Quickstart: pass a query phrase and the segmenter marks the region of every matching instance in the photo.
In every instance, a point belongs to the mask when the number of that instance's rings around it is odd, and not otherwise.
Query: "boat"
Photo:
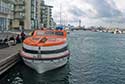
[[[43,30],[36,30],[34,31],[32,36],[27,38],[23,41],[23,46],[21,52],[20,50],[20,55],[22,58],[25,64],[27,65],[38,72],[39,73],[43,73],[47,71],[51,70],[64,66],[66,63],[67,65],[68,60],[70,56],[70,52],[68,48],[67,35],[66,31],[64,30],[58,30],[50,29],[52,30],[45,29],[41,29]]]
[[[113,31],[113,34],[122,34],[122,32],[120,30],[116,29]]]
[[[67,26],[65,29],[65,31],[68,33],[66,34],[70,34],[70,30]]]

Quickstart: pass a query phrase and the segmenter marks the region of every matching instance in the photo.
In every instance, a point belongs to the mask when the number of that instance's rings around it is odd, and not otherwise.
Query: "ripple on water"
[[[108,33],[96,33],[92,32],[76,31],[72,31],[68,36],[69,47],[71,52],[71,57],[69,63],[65,66],[61,68],[51,71],[45,73],[40,75],[41,74],[38,74],[33,70],[28,67],[22,63],[17,64],[15,67],[10,70],[8,75],[9,76],[5,77],[4,82],[5,82],[7,78],[8,82],[4,83],[7,84],[32,84],[125,84],[125,52],[124,54],[125,48],[125,35],[116,35]]]

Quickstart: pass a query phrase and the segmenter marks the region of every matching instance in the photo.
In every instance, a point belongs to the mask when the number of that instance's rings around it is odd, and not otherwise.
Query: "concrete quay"
[[[14,65],[20,60],[19,51],[21,48],[22,44],[16,44],[15,46],[11,46],[6,48],[0,49],[0,75],[6,71]]]

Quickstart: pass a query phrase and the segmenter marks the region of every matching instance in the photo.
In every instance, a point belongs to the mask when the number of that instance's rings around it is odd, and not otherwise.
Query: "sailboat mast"
[[[62,23],[61,21],[62,17],[62,10],[61,12],[62,8],[62,5],[60,3],[60,26]]]

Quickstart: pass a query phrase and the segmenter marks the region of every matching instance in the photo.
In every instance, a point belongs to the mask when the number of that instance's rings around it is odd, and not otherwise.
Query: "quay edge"
[[[10,47],[2,49],[0,49],[0,75],[1,75],[13,66],[19,61],[22,60],[20,58],[18,48],[19,50],[21,45],[19,44],[16,45],[11,47]],[[6,52],[6,53],[5,54],[5,52]]]

